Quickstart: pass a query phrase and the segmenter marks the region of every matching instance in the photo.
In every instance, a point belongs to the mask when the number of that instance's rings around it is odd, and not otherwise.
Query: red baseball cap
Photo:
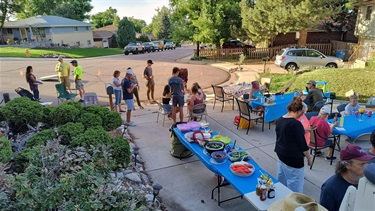
[[[359,146],[354,144],[348,144],[346,147],[341,150],[340,155],[340,160],[349,160],[354,159],[362,161],[367,161],[373,158],[375,158],[375,156],[370,155],[366,153],[366,151]]]

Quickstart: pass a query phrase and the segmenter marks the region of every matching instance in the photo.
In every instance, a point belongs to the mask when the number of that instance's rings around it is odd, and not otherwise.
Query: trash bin
[[[347,50],[336,50],[336,57],[337,57],[343,60],[344,62],[347,52]]]

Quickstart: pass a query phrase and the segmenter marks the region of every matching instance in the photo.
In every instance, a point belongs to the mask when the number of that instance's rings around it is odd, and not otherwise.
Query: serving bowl
[[[222,151],[215,151],[213,152],[212,152],[211,156],[215,162],[216,161],[218,163],[223,163],[226,159],[227,155],[226,152]]]
[[[211,153],[215,152],[216,151],[223,151],[225,147],[225,144],[219,141],[215,141],[211,142],[207,142],[205,146],[206,151],[211,155]]]
[[[246,161],[250,160],[250,156],[247,152],[243,151],[233,151],[228,153],[228,159],[233,162],[239,161],[244,160],[242,161]]]

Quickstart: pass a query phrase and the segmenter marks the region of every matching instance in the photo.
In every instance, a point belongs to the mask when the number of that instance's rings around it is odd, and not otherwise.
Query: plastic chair
[[[320,111],[321,108],[325,105],[325,101],[318,101],[318,103],[317,101],[313,107],[312,106],[312,111]]]
[[[164,107],[164,105],[159,102],[156,102],[159,108],[158,109],[157,122],[158,124],[159,114],[162,114],[164,116],[163,119],[163,125],[164,127],[165,117],[172,114],[172,111],[166,111]]]
[[[362,134],[357,137],[358,138],[352,139],[347,139],[346,142],[348,142],[350,144],[354,144],[359,146],[363,149],[367,150],[371,148],[372,146],[370,142],[370,139],[371,133],[364,133],[366,134]]]
[[[215,97],[214,98],[214,104],[213,109],[215,108],[216,100],[222,102],[222,106],[221,113],[223,110],[224,106],[224,102],[227,102],[232,101],[232,110],[234,110],[234,96],[226,94],[223,89],[223,87],[219,86],[212,85],[212,86],[214,93]]]
[[[348,103],[344,104],[341,104],[338,106],[337,107],[338,112],[341,114],[342,111],[345,111],[345,107],[346,107]]]
[[[60,84],[55,84],[55,87],[57,92],[58,104],[59,104],[61,100],[61,102],[65,102],[70,100],[74,100],[74,99],[77,95],[78,94],[73,94],[68,92],[66,88],[65,83],[58,83]]]
[[[243,118],[249,121],[255,120],[256,124],[258,121],[258,120],[262,120],[262,133],[264,130],[264,115],[261,116],[251,117],[251,113],[254,112],[254,111],[250,105],[246,102],[238,99],[236,97],[236,99],[238,106],[239,110],[239,114],[240,118]],[[246,134],[248,134],[249,128],[250,128],[250,124],[248,124],[248,126]],[[239,125],[238,123],[237,128],[238,130]]]
[[[205,120],[207,123],[207,115],[206,104],[202,103],[203,104],[198,104],[193,106],[192,111],[191,109],[190,114],[189,121],[194,120],[196,118],[200,117],[200,120],[198,121],[201,121],[202,117],[205,116]]]
[[[310,117],[317,116],[318,116],[319,112],[308,112],[306,113],[305,114],[306,118],[309,120],[312,118]]]
[[[336,138],[335,136],[331,137],[324,137],[320,136],[316,128],[314,128],[310,133],[310,145],[308,145],[308,146],[310,150],[310,154],[313,154],[313,159],[312,164],[310,167],[311,170],[312,168],[315,160],[316,154],[317,156],[317,151],[321,150],[322,149],[332,147],[333,144],[333,147],[336,143]],[[323,138],[324,139],[333,138],[333,142],[332,145],[317,146],[317,137]],[[334,155],[334,150],[332,150],[332,158]],[[333,161],[332,159],[330,162],[330,165],[332,165]],[[314,153],[311,152],[315,151],[314,152]]]

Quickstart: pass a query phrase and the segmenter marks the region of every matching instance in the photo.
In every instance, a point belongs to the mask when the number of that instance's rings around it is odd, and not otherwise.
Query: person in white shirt
[[[360,107],[358,103],[358,97],[355,95],[353,95],[349,97],[350,101],[350,103],[347,103],[349,104],[345,107],[345,111],[344,114],[347,116],[354,115],[354,114]]]

